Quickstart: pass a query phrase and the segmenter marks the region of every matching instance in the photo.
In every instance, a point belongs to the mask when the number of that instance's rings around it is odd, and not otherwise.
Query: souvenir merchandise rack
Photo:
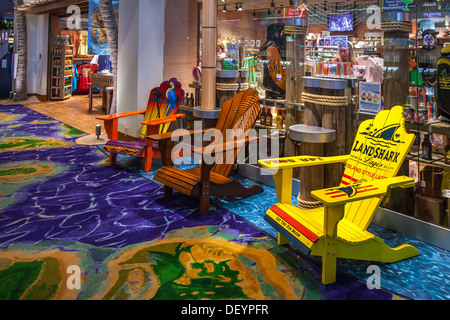
[[[52,55],[51,84],[51,94],[50,96],[51,100],[61,100],[70,98],[72,95],[73,62],[73,43],[70,35],[58,35],[53,42]]]

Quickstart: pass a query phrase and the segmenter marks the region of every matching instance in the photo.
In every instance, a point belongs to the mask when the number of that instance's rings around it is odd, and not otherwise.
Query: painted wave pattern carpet
[[[75,140],[84,133],[22,106],[0,106],[0,299],[83,299],[138,299],[171,300],[194,299],[274,299],[279,300],[304,299],[401,299],[386,290],[368,290],[366,283],[340,273],[335,284],[323,286],[320,281],[320,264],[277,244],[275,239],[246,220],[219,206],[215,206],[207,216],[199,216],[197,200],[180,195],[167,200],[162,198],[161,186],[120,166],[108,166],[106,156],[95,147],[75,145]]]

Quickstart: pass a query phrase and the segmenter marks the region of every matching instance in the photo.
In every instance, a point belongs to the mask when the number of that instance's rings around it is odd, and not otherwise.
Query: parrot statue
[[[164,116],[165,117],[169,116],[172,110],[175,112],[177,99],[175,91],[175,86],[173,82],[170,82],[168,86],[168,90],[166,92],[166,98],[168,102]],[[159,133],[163,132],[164,129],[167,124],[161,125]]]

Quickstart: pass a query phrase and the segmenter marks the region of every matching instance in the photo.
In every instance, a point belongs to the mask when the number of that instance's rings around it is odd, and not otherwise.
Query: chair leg
[[[144,171],[147,172],[151,170],[152,164],[153,152],[153,148],[148,146],[147,146],[144,157]]]
[[[284,236],[280,233],[278,233],[278,245],[285,245],[289,244],[289,240]]]
[[[209,211],[209,194],[201,194],[200,197],[200,215],[204,215],[208,213]]]
[[[165,186],[164,187],[164,198],[169,198],[173,196],[173,189],[171,187]]]
[[[344,214],[344,205],[330,206],[325,205],[324,212],[325,213],[324,220],[324,232],[325,236],[323,244],[322,263],[322,283],[327,284],[334,283],[336,280],[337,249],[338,242],[337,239],[337,225],[339,221],[343,218]]]
[[[213,165],[205,163],[203,158],[202,156],[201,173],[200,198],[200,215],[204,215],[208,213],[209,211],[209,207],[210,187],[211,186],[210,179],[210,172],[213,166]]]
[[[117,161],[116,162],[117,158],[117,154],[112,152],[110,152],[110,165],[115,165]]]

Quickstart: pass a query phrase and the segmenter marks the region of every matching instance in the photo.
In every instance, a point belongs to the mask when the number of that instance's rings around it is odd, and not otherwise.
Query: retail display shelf
[[[257,123],[256,122],[255,127],[260,128],[273,130],[277,130],[281,132],[282,133],[287,131],[284,129],[279,129],[275,127],[277,126],[270,126],[264,125]]]
[[[286,100],[265,98],[260,98],[260,103],[267,106],[273,106],[280,109],[284,109],[286,105],[288,106],[292,106],[296,107],[299,111],[303,110],[304,106],[304,103],[287,102]]]
[[[423,164],[431,165],[436,166],[447,168],[450,168],[450,165],[444,163],[444,155],[437,154],[433,154],[433,158],[434,156],[436,158],[432,160],[425,159],[423,158],[415,152],[407,155],[407,159],[413,161],[419,162]]]

